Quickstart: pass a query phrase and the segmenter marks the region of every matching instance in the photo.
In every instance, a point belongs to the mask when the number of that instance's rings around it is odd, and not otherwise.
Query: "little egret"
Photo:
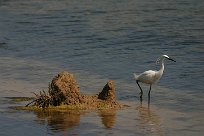
[[[175,62],[177,62],[166,55],[163,55],[159,58],[158,58],[156,62],[161,64],[161,67],[159,71],[155,71],[151,70],[146,71],[138,75],[134,73],[134,75],[136,82],[140,89],[141,90],[140,95],[140,100],[142,101],[143,90],[142,89],[140,85],[139,86],[139,82],[145,83],[150,85],[148,96],[149,99],[147,100],[150,100],[150,93],[152,84],[153,84],[161,78],[163,74],[164,68],[164,60],[167,59]]]

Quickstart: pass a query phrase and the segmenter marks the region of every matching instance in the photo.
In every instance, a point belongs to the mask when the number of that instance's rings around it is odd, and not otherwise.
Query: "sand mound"
[[[80,88],[78,84],[73,75],[65,71],[64,71],[60,73],[55,77],[54,77],[51,83],[51,88],[50,95],[54,97],[54,105],[58,105],[64,102],[68,104],[76,104],[80,103],[81,99],[80,90]]]
[[[107,83],[102,90],[98,95],[82,95],[80,92],[80,88],[76,80],[73,75],[67,72],[68,71],[64,71],[60,73],[55,77],[54,77],[49,87],[48,94],[44,92],[45,93],[40,93],[40,95],[36,95],[36,99],[32,102],[34,106],[44,107],[55,106],[59,106],[63,104],[68,106],[68,107],[84,109],[107,109],[111,108],[118,109],[122,107],[122,105],[117,102],[115,95],[115,90],[114,81],[112,80],[108,81]]]

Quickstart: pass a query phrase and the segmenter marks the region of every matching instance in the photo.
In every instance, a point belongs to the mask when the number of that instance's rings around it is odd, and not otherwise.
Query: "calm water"
[[[124,1],[116,0],[63,0],[59,1],[51,0],[38,0],[34,1],[30,0],[0,0],[0,106],[0,135],[46,135],[156,135],[203,135],[204,117],[203,105],[204,59],[204,0],[165,0],[128,0]],[[88,111],[70,111],[57,113],[51,112],[44,112],[40,113],[12,110],[7,107],[17,104],[4,97],[17,96],[32,96],[32,92],[38,92],[39,90],[46,89],[48,84],[54,76],[62,70],[66,70],[74,73],[81,87],[81,92],[91,94],[95,94],[102,89],[109,78],[115,81],[117,98],[122,102],[130,106],[129,108],[117,111],[100,111],[96,112]],[[154,62],[162,54],[167,54],[176,60],[176,63],[167,61],[165,65],[165,72],[162,80],[153,86],[151,97],[151,104],[150,109],[147,108],[146,97],[147,93],[146,91],[144,101],[141,106],[138,98],[139,90],[134,81],[132,74],[134,72],[139,73],[149,69],[160,69]],[[142,85],[143,89],[148,89],[148,86]]]

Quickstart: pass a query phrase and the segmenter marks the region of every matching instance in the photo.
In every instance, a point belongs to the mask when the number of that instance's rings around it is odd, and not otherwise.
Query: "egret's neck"
[[[164,60],[162,60],[161,63],[161,67],[159,71],[159,73],[161,73],[162,74],[164,70]]]

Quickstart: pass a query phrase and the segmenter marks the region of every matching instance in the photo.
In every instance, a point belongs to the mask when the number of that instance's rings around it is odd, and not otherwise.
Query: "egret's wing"
[[[157,71],[149,70],[142,73],[142,74],[147,76],[151,76],[156,74],[154,73]]]
[[[150,84],[153,82],[156,72],[157,71],[149,70],[147,71],[146,71],[142,73],[138,76],[138,80],[145,83]]]

